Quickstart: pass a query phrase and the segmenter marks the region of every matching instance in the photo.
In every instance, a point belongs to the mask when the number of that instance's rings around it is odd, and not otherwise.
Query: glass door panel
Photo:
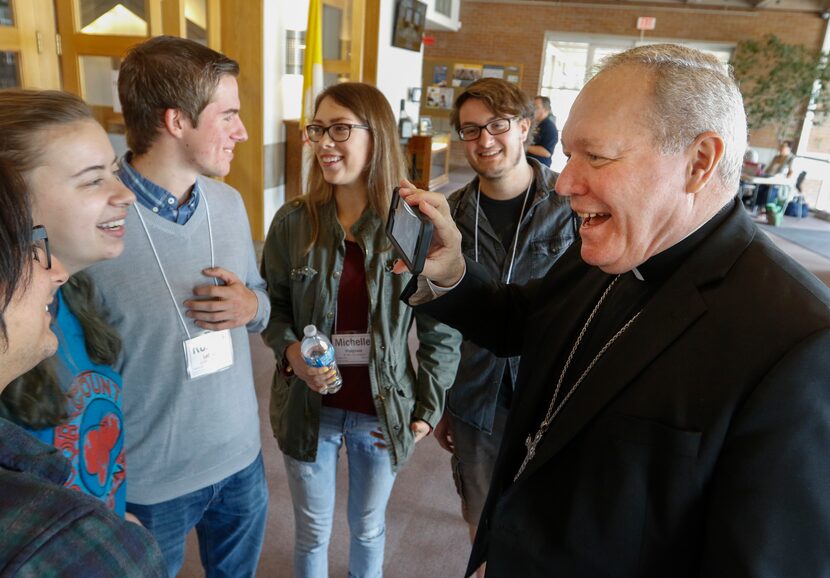
[[[19,57],[18,53],[11,51],[0,51],[0,89],[7,88],[15,88],[21,86],[19,63]]]
[[[77,0],[77,15],[76,30],[84,34],[99,35],[132,36],[148,36],[148,29],[147,10],[145,0]]]
[[[0,26],[15,26],[14,16],[11,4],[11,0],[0,0]]]
[[[208,45],[208,6],[206,0],[185,0],[184,10],[186,30],[186,37],[202,44]]]
[[[121,61],[119,57],[82,55],[78,58],[81,81],[82,97],[92,110],[96,119],[105,129],[118,156],[123,155],[127,149],[125,134],[125,128],[117,95],[117,72]]]

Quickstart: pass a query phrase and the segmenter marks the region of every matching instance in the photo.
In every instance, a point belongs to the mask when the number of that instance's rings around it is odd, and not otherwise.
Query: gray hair
[[[653,74],[655,107],[654,126],[655,138],[663,153],[676,153],[688,147],[696,137],[707,131],[713,131],[722,137],[725,147],[724,156],[718,168],[718,174],[724,187],[731,189],[737,188],[747,140],[747,126],[742,97],[730,67],[722,63],[713,56],[697,50],[673,44],[656,44],[637,47],[606,58],[599,67],[599,73],[626,65],[638,65],[646,68]]]

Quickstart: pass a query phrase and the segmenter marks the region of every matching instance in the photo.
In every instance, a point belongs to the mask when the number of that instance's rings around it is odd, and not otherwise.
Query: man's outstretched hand
[[[400,182],[400,195],[402,200],[418,208],[434,225],[432,239],[422,275],[441,287],[450,287],[456,284],[464,274],[465,268],[464,260],[461,250],[461,234],[453,222],[447,200],[443,194],[416,189],[407,179]],[[406,265],[399,259],[392,270],[396,273],[406,272]]]

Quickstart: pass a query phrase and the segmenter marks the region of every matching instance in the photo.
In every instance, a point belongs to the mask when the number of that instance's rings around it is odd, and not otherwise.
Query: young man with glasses
[[[59,449],[42,443],[18,425],[0,418],[0,526],[3,530],[3,539],[0,543],[0,576],[107,576],[140,577],[167,576],[159,549],[146,530],[115,515],[102,502],[63,486],[70,473],[70,464]],[[50,326],[52,319],[48,308],[58,289],[69,277],[58,259],[52,259],[46,229],[40,226],[32,228],[32,220],[23,179],[5,163],[0,163],[0,272],[0,392],[16,378],[56,352],[58,341]]]
[[[268,496],[260,449],[260,431],[247,332],[261,332],[269,318],[270,304],[256,264],[246,212],[238,192],[213,178],[228,174],[235,146],[248,138],[239,116],[238,63],[193,41],[158,36],[134,47],[120,65],[119,90],[130,150],[122,161],[120,178],[138,199],[127,218],[124,255],[89,270],[110,314],[109,320],[122,336],[125,353],[118,369],[124,377],[124,409],[127,452],[130,472],[126,507],[157,537],[172,577],[179,571],[184,559],[185,537],[192,528],[197,528],[202,561],[208,576],[253,577],[263,542]]]
[[[576,226],[568,200],[554,193],[556,174],[525,155],[524,144],[530,129],[533,107],[529,98],[513,84],[500,79],[486,78],[473,83],[456,98],[450,119],[464,147],[465,156],[477,175],[469,184],[452,194],[449,201],[453,217],[461,233],[464,253],[485,267],[494,280],[523,283],[531,279],[543,276],[576,237]],[[458,492],[461,497],[463,514],[473,537],[484,502],[512,396],[519,358],[500,358],[466,340],[462,344],[460,364],[455,382],[448,394],[446,412],[435,433],[440,445],[453,454],[452,463]]]

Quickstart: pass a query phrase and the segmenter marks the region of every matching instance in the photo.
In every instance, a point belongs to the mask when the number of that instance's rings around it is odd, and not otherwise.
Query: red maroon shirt
[[[369,301],[363,251],[357,243],[346,240],[346,253],[338,291],[336,324],[333,333],[368,333],[369,319]],[[322,396],[322,405],[370,415],[377,415],[372,398],[372,393],[368,366],[338,366],[343,380],[343,385],[337,393]]]

